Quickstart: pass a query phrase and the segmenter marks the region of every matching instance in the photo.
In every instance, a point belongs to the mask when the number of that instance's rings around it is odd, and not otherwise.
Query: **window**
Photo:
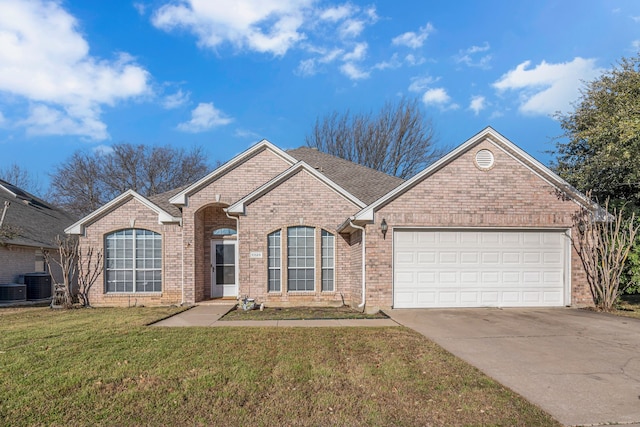
[[[321,249],[322,255],[321,264],[322,270],[321,279],[322,281],[321,290],[325,292],[330,292],[334,291],[334,235],[322,229],[321,234]]]
[[[46,272],[47,270],[46,264],[43,251],[41,250],[36,250],[35,253],[35,267],[34,271],[37,272]]]
[[[268,235],[268,292],[281,292],[281,231],[279,230]]]
[[[139,229],[125,229],[106,235],[106,254],[105,258],[106,274],[106,292],[110,293],[125,292],[161,292],[161,235],[151,231]]]
[[[314,279],[315,271],[314,264],[315,260],[314,253],[314,233],[315,229],[311,227],[298,226],[288,228],[287,233],[287,249],[288,271],[288,291],[314,291]]]
[[[213,236],[229,236],[236,235],[237,231],[231,228],[221,228],[214,230],[212,233]]]

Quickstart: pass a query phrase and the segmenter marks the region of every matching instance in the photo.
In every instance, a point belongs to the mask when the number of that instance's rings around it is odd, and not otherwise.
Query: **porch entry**
[[[211,240],[211,296],[214,298],[230,297],[237,298],[237,264],[236,247],[237,241],[233,240]]]

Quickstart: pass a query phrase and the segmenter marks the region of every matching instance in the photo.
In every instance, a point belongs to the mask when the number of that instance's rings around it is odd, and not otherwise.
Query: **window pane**
[[[161,256],[161,236],[153,231],[138,229],[127,229],[112,233],[106,236],[105,261],[105,288],[106,292],[161,292]]]
[[[288,290],[291,291],[313,291],[315,288],[315,245],[314,240],[315,229],[312,227],[300,227],[290,227],[287,231],[287,236]]]
[[[334,291],[334,241],[335,243],[334,235],[323,229],[321,233],[322,239],[322,263],[321,261],[322,269],[322,291],[329,292]]]
[[[280,292],[281,288],[281,232],[279,230],[269,234],[267,239],[268,247],[268,292]]]

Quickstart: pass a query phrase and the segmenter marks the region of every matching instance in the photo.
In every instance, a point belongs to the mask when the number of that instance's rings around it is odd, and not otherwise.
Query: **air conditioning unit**
[[[24,275],[24,283],[26,286],[26,296],[28,300],[37,300],[51,298],[52,296],[52,287],[51,276],[46,273],[29,273]]]
[[[0,284],[0,303],[17,302],[26,301],[26,296],[27,294],[26,289],[26,285],[20,284]]]

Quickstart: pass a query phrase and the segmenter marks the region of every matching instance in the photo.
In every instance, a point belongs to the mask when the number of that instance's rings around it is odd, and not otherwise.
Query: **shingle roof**
[[[301,147],[287,151],[287,153],[298,160],[302,160],[322,173],[337,184],[359,199],[368,204],[372,203],[404,182],[403,179],[393,176],[387,174],[317,150],[309,147]]]
[[[172,197],[179,193],[183,190],[189,187],[189,184],[184,186],[170,190],[166,192],[157,194],[153,196],[147,197],[147,199],[166,212],[175,217],[178,218],[182,217],[182,213],[180,209],[175,205],[171,204],[169,201]]]
[[[75,219],[72,215],[52,206],[29,193],[0,179],[0,218],[4,209],[5,201],[11,202],[5,214],[4,224],[13,232],[10,238],[3,238],[2,243],[40,248],[44,247],[49,248],[55,247],[55,239],[58,235],[65,236],[64,229],[73,223]]]

